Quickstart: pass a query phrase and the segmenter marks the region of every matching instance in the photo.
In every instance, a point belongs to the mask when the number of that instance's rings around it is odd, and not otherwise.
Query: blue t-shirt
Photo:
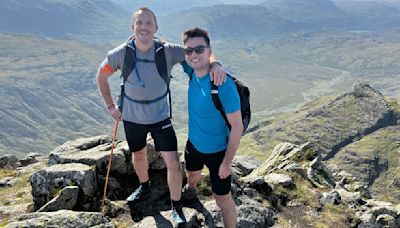
[[[221,114],[216,108],[212,100],[211,93],[211,87],[210,76],[209,74],[199,79],[194,72],[191,80],[190,80],[188,92],[188,103],[189,125],[189,139],[197,150],[203,153],[208,154],[215,153],[226,149],[227,147],[229,135],[229,129],[224,119]],[[235,85],[231,77],[227,77],[226,83],[219,86],[219,97],[226,114],[232,113],[240,110],[240,99]]]

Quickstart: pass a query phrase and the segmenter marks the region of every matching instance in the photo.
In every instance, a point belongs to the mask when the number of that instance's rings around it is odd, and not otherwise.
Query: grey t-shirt
[[[136,61],[135,68],[128,77],[125,83],[125,91],[126,95],[135,100],[152,100],[161,96],[167,91],[167,85],[158,72],[155,63],[149,63],[141,61]],[[151,104],[142,104],[125,99],[123,100],[122,120],[140,124],[153,124],[164,120],[169,117],[169,112],[168,95],[164,98]],[[176,64],[184,61],[183,46],[177,44],[165,43],[164,48],[167,66],[168,75],[171,75],[172,67]],[[107,57],[108,62],[113,69],[122,71],[125,55],[125,43],[110,51]],[[136,48],[136,59],[145,59],[154,61],[155,55],[154,45],[146,52],[142,52]],[[139,73],[139,78],[138,76],[136,71]],[[138,80],[141,79],[142,83]]]

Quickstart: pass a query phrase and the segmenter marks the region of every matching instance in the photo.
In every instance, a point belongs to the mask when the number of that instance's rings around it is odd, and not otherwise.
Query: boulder
[[[20,164],[18,163],[18,159],[17,157],[13,155],[7,154],[8,155],[1,156],[0,159],[0,168],[13,168],[13,169],[17,168]]]
[[[42,155],[35,153],[29,153],[27,156],[19,160],[19,161],[23,167],[27,166],[31,164],[37,163],[38,162],[37,157],[39,157]]]
[[[286,143],[281,143],[275,146],[271,155],[267,160],[249,174],[251,176],[262,176],[280,169],[287,170],[293,170],[293,167],[299,167],[301,164],[308,163],[315,158],[318,154],[310,143],[306,143],[300,146],[290,143],[284,142]],[[304,171],[300,170],[302,171],[298,171],[301,175]]]
[[[41,208],[36,212],[49,212],[61,210],[65,209],[66,210],[72,210],[75,206],[77,202],[78,198],[79,191],[79,187],[75,186],[67,186],[61,190],[60,194],[47,203]]]
[[[295,185],[294,181],[290,176],[286,174],[271,173],[264,176],[265,181],[270,185],[280,185],[285,188],[293,188]]]
[[[249,174],[255,169],[259,167],[262,163],[262,162],[253,157],[249,156],[235,156],[232,163],[234,167],[235,167],[239,168],[242,172],[243,176],[245,176]]]
[[[16,177],[6,177],[0,180],[0,187],[10,187],[14,185],[20,178]]]
[[[11,220],[7,227],[11,228],[26,227],[60,227],[67,228],[86,227],[109,228],[113,227],[109,221],[100,213],[92,212],[78,212],[66,210],[61,210],[54,212],[40,212],[32,213],[20,216],[13,220]]]
[[[110,155],[112,139],[108,136],[103,135],[89,138],[82,138],[74,141],[70,141],[56,148],[50,152],[49,159],[49,164],[82,163],[91,166],[96,166],[97,173],[104,176],[107,172],[108,162]],[[120,176],[133,175],[135,172],[132,165],[132,155],[125,140],[124,142],[117,140],[115,144],[111,165],[110,175]],[[165,169],[166,167],[160,153],[155,151],[153,141],[149,138],[147,146],[148,152],[148,161],[150,169]]]
[[[339,204],[341,200],[340,194],[337,191],[333,190],[332,192],[326,193],[327,192],[322,193],[321,202],[323,204]]]
[[[386,228],[394,228],[399,227],[395,225],[397,224],[396,223],[395,219],[392,215],[384,214],[380,214],[376,219],[376,223]]]
[[[69,164],[64,164],[54,165],[46,168],[34,173],[30,178],[30,182],[32,187],[32,193],[34,204],[34,209],[35,211],[39,209],[54,197],[58,192],[60,190],[67,186],[78,186],[80,191],[79,198],[79,205],[87,210],[91,207],[91,202],[96,194],[97,188],[96,174],[94,169],[91,167],[83,164],[75,163],[71,163]]]

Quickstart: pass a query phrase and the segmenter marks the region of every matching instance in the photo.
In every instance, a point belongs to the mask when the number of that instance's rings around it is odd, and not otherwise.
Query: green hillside
[[[84,1],[78,0],[37,0],[33,1],[27,0],[3,0],[0,6],[0,31],[27,34],[32,34],[62,38],[60,37],[78,38],[84,40],[108,41],[120,39],[122,34],[129,35],[130,27],[130,13],[118,5],[108,0],[88,0]]]
[[[94,77],[98,66],[105,54],[107,49],[103,46],[94,46],[66,40],[55,40],[47,38],[41,38],[1,33],[0,38],[0,60],[0,91],[1,107],[0,111],[1,129],[1,151],[9,153],[17,153],[38,152],[44,154],[48,153],[54,146],[64,142],[65,140],[88,135],[103,133],[110,131],[110,120],[107,116],[102,101],[99,97]]]

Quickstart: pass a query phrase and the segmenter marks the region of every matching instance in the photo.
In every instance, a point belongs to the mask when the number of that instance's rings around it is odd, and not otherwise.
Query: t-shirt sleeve
[[[225,113],[229,114],[237,111],[240,110],[240,98],[235,84],[234,83],[233,79],[229,77],[227,77],[227,81],[219,87],[219,97],[222,105],[224,109]]]
[[[179,44],[168,43],[165,47],[168,49],[169,56],[165,56],[170,59],[170,62],[172,66],[178,63],[185,61],[184,53],[183,50],[183,46]]]
[[[115,70],[122,70],[124,62],[125,56],[125,45],[123,44],[112,50],[108,52],[107,60],[111,67],[112,68]]]

